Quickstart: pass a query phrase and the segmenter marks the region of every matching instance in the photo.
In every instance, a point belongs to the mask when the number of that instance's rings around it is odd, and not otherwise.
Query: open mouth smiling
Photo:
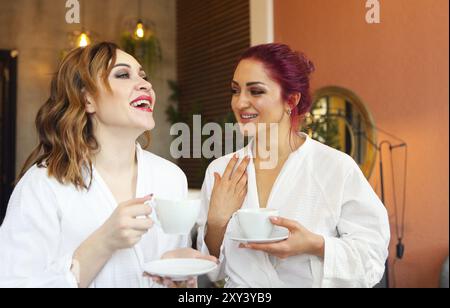
[[[153,112],[153,105],[152,98],[149,96],[141,96],[137,98],[130,103],[130,106],[135,109],[146,112]]]

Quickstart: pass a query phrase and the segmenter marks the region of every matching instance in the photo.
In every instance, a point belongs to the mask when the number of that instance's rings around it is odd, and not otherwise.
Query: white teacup
[[[170,234],[189,234],[198,218],[200,212],[201,200],[197,199],[170,200],[166,199],[156,198],[152,203],[152,207],[154,210],[159,224],[165,233]]]
[[[244,237],[248,239],[264,239],[269,238],[273,231],[274,226],[269,219],[272,215],[276,217],[280,215],[279,214],[278,210],[274,209],[256,208],[258,209],[242,209],[238,210],[236,214],[238,219],[239,225]]]

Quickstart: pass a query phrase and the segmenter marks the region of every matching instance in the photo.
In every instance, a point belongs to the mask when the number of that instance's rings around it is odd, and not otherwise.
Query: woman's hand
[[[152,219],[148,217],[152,213],[152,208],[144,203],[152,199],[152,194],[143,198],[132,199],[132,200],[119,204],[117,208],[106,222],[102,226],[97,232],[102,242],[111,253],[121,249],[131,248],[139,242],[142,237],[153,225]]]
[[[82,243],[74,253],[73,258],[74,264],[77,264],[78,272],[75,273],[80,288],[88,287],[111,257],[117,250],[133,247],[150,228],[152,227],[153,223],[151,219],[147,217],[152,211],[150,206],[143,203],[152,199],[152,195],[142,198],[134,199],[124,203],[120,204],[106,222],[95,232]]]
[[[219,261],[214,256],[204,255],[198,251],[191,248],[181,248],[183,249],[178,249],[167,252],[161,257],[161,259],[182,258],[192,258],[203,259],[211,261],[216,263]],[[188,280],[184,281],[174,281],[169,278],[162,277],[148,274],[149,273],[144,273],[144,276],[151,278],[154,282],[165,286],[169,288],[197,288],[197,277],[192,277],[188,278]]]
[[[207,220],[207,232],[205,236],[205,242],[211,254],[219,258],[220,253],[220,249],[228,223],[235,212],[241,208],[247,193],[247,185],[248,177],[246,171],[248,165],[250,161],[249,157],[244,158],[237,168],[235,168],[239,160],[236,155],[230,160],[222,177],[216,173],[214,174],[215,180],[213,189],[211,195]]]
[[[248,178],[246,170],[250,161],[249,157],[244,158],[237,168],[235,168],[239,160],[235,154],[228,164],[222,177],[217,173],[214,174],[215,180],[210,202],[208,216],[208,224],[222,227],[228,223],[234,212],[240,209],[247,194],[247,184]]]
[[[294,220],[278,217],[271,217],[271,222],[275,225],[281,226],[287,228],[290,233],[289,238],[283,241],[267,244],[240,244],[239,248],[247,248],[255,250],[263,251],[282,259],[297,255],[306,254],[315,255],[324,258],[324,240],[322,236],[315,234],[311,232]]]
[[[206,255],[203,254],[197,250],[190,248],[181,248],[179,249],[174,250],[164,253],[161,258],[162,259],[183,258],[191,259],[189,258],[198,259],[203,259],[211,261],[217,263],[218,259],[214,256]]]

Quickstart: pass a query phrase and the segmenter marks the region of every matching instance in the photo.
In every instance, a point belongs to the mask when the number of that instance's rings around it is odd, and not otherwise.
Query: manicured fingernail
[[[277,217],[273,216],[269,218],[274,222],[276,222],[280,219]]]

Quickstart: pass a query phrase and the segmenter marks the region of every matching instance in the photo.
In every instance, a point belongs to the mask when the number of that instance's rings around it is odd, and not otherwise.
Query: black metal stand
[[[381,200],[383,204],[384,205],[385,205],[384,186],[383,168],[382,155],[381,147],[382,143],[377,148],[378,152],[379,150],[380,157],[379,161],[380,175],[381,195]],[[389,288],[389,258],[388,258],[385,263],[385,287],[388,288]]]
[[[384,183],[383,166],[382,146],[385,144],[389,145],[389,149],[391,152],[391,156],[392,154],[392,150],[396,148],[404,147],[408,147],[406,143],[402,141],[401,143],[396,145],[392,145],[389,141],[383,140],[377,147],[376,145],[377,151],[378,151],[380,156],[379,161],[380,175],[381,195],[381,199],[382,202],[386,207],[385,202]],[[387,259],[385,265],[385,280],[386,288],[390,288],[389,269],[389,259]],[[396,257],[401,258],[403,254],[403,246],[401,242],[402,238],[400,238],[397,247]],[[399,245],[402,245],[402,250],[400,253],[399,250]],[[405,167],[406,169],[406,164]],[[405,180],[406,182],[406,177]],[[398,227],[397,225],[396,228]]]

